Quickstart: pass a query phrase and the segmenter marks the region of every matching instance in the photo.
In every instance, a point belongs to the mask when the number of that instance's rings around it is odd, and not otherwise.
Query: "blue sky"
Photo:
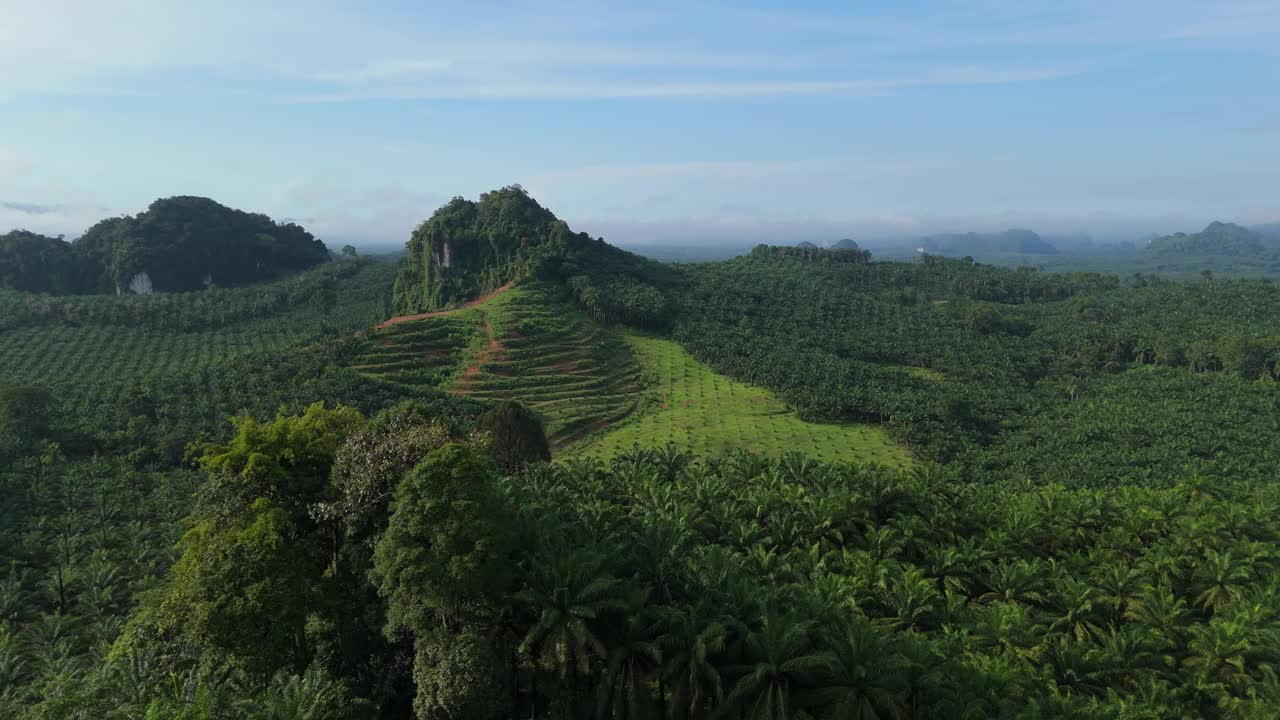
[[[1280,1],[1252,0],[701,3],[424,3],[64,1],[0,0],[0,232],[14,226],[73,236],[104,215],[139,211],[159,195],[202,194],[237,207],[297,219],[326,240],[399,243],[444,200],[518,182],[576,228],[622,243],[823,239],[1027,226],[1043,231],[1127,235],[1195,229],[1212,219],[1267,223],[1280,215]]]

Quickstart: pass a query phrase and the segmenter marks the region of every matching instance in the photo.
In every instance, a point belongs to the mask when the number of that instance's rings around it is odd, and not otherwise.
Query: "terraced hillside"
[[[483,399],[517,398],[542,415],[554,450],[558,450],[629,415],[635,408],[639,397],[639,370],[629,348],[617,333],[596,323],[567,301],[563,289],[553,284],[529,283],[499,294],[487,301],[449,312],[395,324],[372,333],[352,367],[368,376],[409,385],[439,387],[459,395]]]
[[[485,334],[472,361],[453,386],[455,392],[481,398],[516,397],[543,415],[553,450],[563,448],[584,435],[599,430],[627,416],[635,407],[638,396],[639,368],[617,333],[589,319],[584,313],[563,301],[558,286],[537,284],[516,288],[483,306]]]
[[[467,312],[398,324],[378,330],[352,362],[352,367],[363,374],[382,380],[410,385],[443,386],[456,376],[479,329],[479,312]]]

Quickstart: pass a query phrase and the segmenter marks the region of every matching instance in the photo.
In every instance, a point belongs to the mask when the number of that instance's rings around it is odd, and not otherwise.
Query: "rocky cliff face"
[[[136,274],[131,278],[128,284],[128,290],[132,293],[138,295],[150,295],[154,290],[153,282],[149,274],[145,271]]]

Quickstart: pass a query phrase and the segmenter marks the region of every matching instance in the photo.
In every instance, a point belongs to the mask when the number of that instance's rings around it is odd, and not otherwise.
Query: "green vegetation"
[[[482,194],[477,203],[456,197],[415,230],[394,289],[393,304],[397,313],[408,314],[435,311],[483,296],[512,281],[531,278],[552,279],[568,283],[584,305],[599,319],[655,325],[667,308],[666,296],[655,284],[669,280],[671,273],[658,264],[619,250],[583,233],[573,233],[566,224],[540,205],[517,185]]]
[[[483,305],[487,332],[471,363],[451,387],[467,397],[491,400],[515,398],[542,416],[553,450],[564,447],[582,436],[619,420],[634,409],[639,372],[628,350],[615,334],[572,307],[552,284],[521,285]]]
[[[51,298],[0,292],[0,306],[11,310],[0,323],[0,362],[9,383],[47,386],[77,414],[105,422],[102,411],[114,406],[116,398],[133,387],[161,392],[180,378],[206,375],[241,359],[301,351],[317,341],[370,327],[385,315],[386,289],[395,267],[385,263],[354,261],[324,266],[297,277],[275,283],[242,289],[129,297],[82,297]]]
[[[613,458],[637,447],[660,447],[671,444],[708,456],[725,454],[735,450],[747,450],[775,457],[794,451],[825,461],[857,461],[901,465],[908,461],[906,453],[889,440],[882,429],[874,425],[851,423],[811,423],[800,420],[787,406],[768,391],[720,376],[668,339],[631,333],[625,338],[643,372],[644,408],[634,417],[573,449],[573,454]]]
[[[584,435],[614,423],[631,412],[636,404],[638,371],[627,347],[616,334],[571,305],[565,289],[550,283],[531,282],[519,285],[481,304],[457,310],[446,315],[393,325],[370,336],[352,368],[366,375],[408,385],[441,388],[461,396],[487,401],[518,400],[541,416],[554,449],[566,447]]]
[[[1051,274],[927,256],[917,263],[873,262],[864,251],[763,247],[729,262],[664,267],[571,232],[516,187],[468,204],[460,200],[415,236],[413,251],[471,248],[437,278],[410,256],[401,268],[353,257],[267,284],[145,297],[59,296],[0,290],[0,717],[121,719],[592,718],[1001,718],[1262,720],[1280,707],[1280,420],[1280,287],[1270,281]],[[398,286],[402,309],[454,309],[385,324]]]
[[[480,329],[481,314],[473,312],[461,312],[455,315],[399,324],[371,333],[352,360],[351,368],[367,376],[381,380],[411,386],[441,387],[458,375],[469,348]]]
[[[21,230],[15,230],[0,236],[0,287],[27,292],[61,294],[71,292],[75,289],[79,274],[71,246],[60,238],[52,238]]]
[[[1264,235],[1232,223],[1213,222],[1197,233],[1190,234],[1180,233],[1155,239],[1148,244],[1143,253],[1153,258],[1177,260],[1181,257],[1231,256],[1253,261],[1262,260],[1267,253]]]
[[[21,231],[0,235],[0,288],[57,294],[78,293],[185,291],[200,289],[210,285],[230,286],[264,281],[291,274],[330,260],[325,245],[295,223],[277,224],[265,216],[231,209],[205,198],[183,196],[157,200],[143,214],[106,219],[90,228],[72,244]]]

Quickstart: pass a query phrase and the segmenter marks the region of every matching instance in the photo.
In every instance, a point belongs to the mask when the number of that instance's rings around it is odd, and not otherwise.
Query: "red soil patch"
[[[447,310],[437,311],[412,315],[398,316],[387,320],[377,326],[378,330],[402,323],[448,315],[460,310],[478,305],[488,301],[498,295],[505,292],[514,286],[515,282],[510,282],[483,296],[467,302],[463,306]]]

